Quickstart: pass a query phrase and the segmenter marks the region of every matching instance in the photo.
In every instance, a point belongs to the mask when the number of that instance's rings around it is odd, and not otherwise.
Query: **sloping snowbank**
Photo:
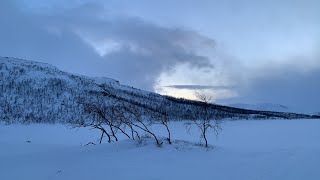
[[[139,144],[135,141],[125,140],[109,144],[83,146],[89,142],[98,140],[99,132],[86,129],[71,129],[62,125],[12,125],[8,126],[0,125],[0,180],[11,180],[30,179],[34,180],[57,179],[61,180],[102,179],[135,179],[139,180],[162,179],[168,180],[173,179],[202,179],[217,179],[221,180],[228,179],[242,179],[249,180],[254,179],[271,180],[298,180],[302,179],[315,180],[320,179],[320,120],[271,120],[251,121],[228,121],[223,124],[223,130],[217,139],[212,133],[209,143],[214,147],[208,150],[202,147],[196,146],[191,143],[176,141],[174,145],[165,144],[160,148],[156,147],[153,141],[148,139]],[[191,142],[198,143],[199,135],[195,129],[191,129],[190,134],[187,133],[182,123],[177,122],[171,125],[174,139],[187,139]],[[154,131],[165,132],[159,127],[153,127]]]

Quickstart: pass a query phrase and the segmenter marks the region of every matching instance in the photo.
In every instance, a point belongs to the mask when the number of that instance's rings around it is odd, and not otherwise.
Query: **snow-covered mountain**
[[[170,110],[170,116],[175,119],[186,119],[190,117],[190,114],[196,114],[198,109],[204,104],[200,102],[159,95],[155,93],[145,91],[122,85],[118,81],[107,78],[93,78],[64,72],[49,64],[42,63],[14,58],[0,57],[0,120],[8,122],[21,122],[25,123],[34,122],[47,122],[45,123],[65,122],[72,123],[81,120],[87,120],[91,118],[88,115],[83,113],[84,104],[89,103],[102,104],[107,106],[116,102],[123,102],[144,109],[156,110],[164,106]],[[211,105],[211,110],[219,114],[220,117],[249,118],[272,118],[276,117],[285,118],[312,118],[311,116],[288,113],[283,113],[256,111],[240,109],[217,105]]]
[[[107,78],[94,78],[71,74],[61,71],[52,65],[31,61],[13,58],[1,57],[0,60],[0,108],[0,119],[7,121],[12,121],[10,120],[25,122],[33,121],[38,122],[72,122],[84,118],[82,112],[83,110],[82,103],[89,101],[99,102],[104,101],[109,102],[110,98],[96,92],[102,92],[102,89],[106,89],[116,95],[129,100],[133,97],[136,100],[143,102],[143,99],[151,100],[161,98],[159,95],[152,93],[121,85],[115,80]]]

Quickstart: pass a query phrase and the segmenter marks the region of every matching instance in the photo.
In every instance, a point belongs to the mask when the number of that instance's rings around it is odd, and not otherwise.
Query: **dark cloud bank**
[[[168,71],[177,64],[184,63],[188,63],[197,68],[207,67],[211,67],[212,65],[207,57],[197,53],[196,49],[204,46],[214,47],[214,42],[212,39],[202,36],[195,32],[181,29],[162,27],[142,20],[142,19],[123,16],[119,17],[105,16],[105,12],[102,4],[92,3],[84,4],[78,7],[71,9],[63,9],[54,13],[38,14],[26,13],[26,11],[22,11],[18,5],[12,1],[0,1],[0,21],[1,25],[0,34],[0,54],[3,56],[10,56],[48,62],[68,71],[95,76],[104,76],[114,78],[119,80],[124,84],[128,84],[143,89],[152,90],[156,79],[162,71]],[[116,49],[103,55],[99,55],[90,43],[103,44],[110,41],[116,43]]]

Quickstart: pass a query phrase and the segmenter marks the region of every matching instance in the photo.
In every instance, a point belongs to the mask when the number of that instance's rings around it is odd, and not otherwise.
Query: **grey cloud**
[[[142,19],[129,17],[114,17],[104,10],[102,5],[93,3],[87,4],[71,9],[62,9],[53,13],[41,14],[29,13],[25,10],[19,10],[19,7],[13,3],[8,4],[7,1],[1,1],[0,9],[1,13],[0,22],[3,28],[0,29],[0,54],[3,56],[12,56],[48,62],[68,71],[95,76],[104,76],[119,79],[122,83],[131,85],[141,88],[151,90],[156,79],[162,71],[169,71],[176,65],[184,63],[188,63],[197,68],[213,68],[209,58],[206,56],[197,52],[197,49],[214,47],[214,41],[211,39],[192,31],[176,28],[162,27],[158,25],[143,21]],[[111,40],[119,44],[117,49],[102,56],[100,56],[90,44],[86,40],[101,43]],[[7,20],[3,17],[10,17],[10,21]]]
[[[166,88],[180,89],[191,90],[220,90],[231,89],[234,87],[224,86],[213,86],[197,85],[169,85],[167,86],[163,86]]]
[[[72,31],[64,30],[58,35],[50,33],[45,29],[44,22],[39,20],[35,15],[26,13],[21,10],[17,3],[6,3],[6,1],[0,1],[0,10],[1,14],[0,19],[1,26],[0,33],[0,54],[3,56],[8,56],[24,58],[32,60],[43,61],[56,65],[61,68],[73,72],[78,72],[85,71],[89,64],[90,63],[85,64],[86,61],[91,60],[96,60],[99,58],[95,52],[76,35]]]
[[[309,113],[320,112],[320,82],[319,84],[320,76],[320,68],[316,68],[311,71],[302,72],[291,66],[284,65],[279,67],[271,69],[267,68],[265,70],[269,72],[260,72],[259,76],[255,77],[250,77],[253,79],[245,86],[240,86],[236,88],[237,91],[241,96],[231,99],[221,100],[220,102],[228,104],[229,103],[243,102],[244,103],[273,103],[285,105],[289,107],[290,109],[299,111],[300,112],[307,112]]]

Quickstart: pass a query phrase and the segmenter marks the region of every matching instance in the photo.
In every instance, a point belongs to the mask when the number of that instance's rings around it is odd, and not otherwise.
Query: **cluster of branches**
[[[166,141],[172,145],[171,132],[169,125],[171,119],[169,106],[168,108],[165,103],[160,104],[159,103],[155,109],[147,109],[130,103],[115,99],[106,104],[105,102],[90,102],[84,103],[84,112],[91,115],[92,119],[91,121],[81,121],[78,125],[81,127],[89,127],[100,130],[101,134],[99,142],[101,144],[104,137],[107,137],[109,143],[120,140],[118,136],[120,133],[129,139],[141,139],[141,133],[147,134],[153,138],[158,146],[162,146],[163,142],[152,130],[151,127],[154,124],[160,124],[166,129],[167,133]],[[197,93],[197,97],[204,103],[199,112],[191,115],[192,119],[188,125],[196,125],[199,129],[201,133],[201,137],[205,142],[205,146],[208,147],[207,135],[208,129],[214,129],[215,133],[217,134],[221,128],[219,118],[217,118],[210,108],[210,99],[204,94]],[[105,96],[109,96],[108,91]]]
[[[80,128],[81,127],[91,127],[91,129],[97,129],[101,131],[99,143],[102,143],[104,137],[107,137],[109,143],[119,140],[118,135],[121,134],[130,139],[140,139],[143,132],[151,136],[155,139],[157,145],[159,146],[163,143],[158,137],[150,128],[153,121],[147,119],[144,115],[147,114],[146,110],[141,109],[133,105],[118,101],[111,104],[107,105],[101,103],[93,102],[84,104],[84,112],[92,115],[92,119],[90,122],[86,121],[82,121],[78,124]],[[164,124],[167,128],[169,133],[170,135],[170,130],[169,129],[166,121],[160,118],[159,122]],[[171,142],[171,138],[169,134],[167,139],[170,144]],[[169,118],[164,117],[165,120]],[[155,112],[152,113],[155,114]],[[153,116],[156,117],[156,115]]]

